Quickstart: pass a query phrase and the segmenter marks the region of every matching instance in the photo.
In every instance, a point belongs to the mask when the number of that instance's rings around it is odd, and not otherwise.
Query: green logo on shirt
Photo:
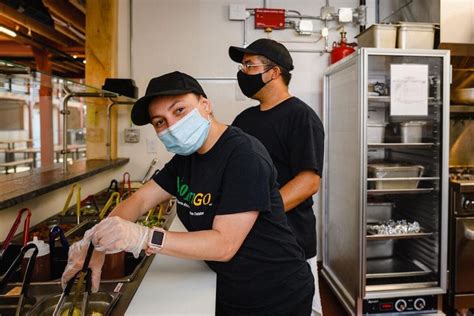
[[[185,201],[189,203],[191,203],[195,206],[209,205],[211,203],[212,197],[211,193],[197,193],[191,192],[188,185],[184,183],[182,179],[178,176],[177,179],[177,192],[180,197]]]

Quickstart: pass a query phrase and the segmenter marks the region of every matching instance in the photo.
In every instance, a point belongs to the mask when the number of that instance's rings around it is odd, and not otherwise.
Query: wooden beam
[[[86,27],[86,35],[87,39],[86,44],[86,84],[96,87],[101,87],[106,78],[116,77],[117,71],[117,48],[118,0],[103,0],[99,1],[86,1],[87,14]],[[106,157],[106,109],[107,102],[104,100],[101,105],[99,101],[87,106],[87,123],[88,135],[98,135],[95,138],[91,137],[87,137],[87,159],[102,159]],[[112,115],[112,131],[111,158],[117,157],[117,122],[116,107],[113,108]]]
[[[71,67],[67,64],[63,62],[58,62],[52,61],[52,64],[53,68],[60,69],[62,73],[63,72],[74,72],[78,70]]]
[[[73,4],[73,6],[84,14],[86,14],[86,9],[82,2],[78,0],[69,0],[69,4],[70,2],[72,6]]]
[[[74,71],[79,71],[84,72],[85,70],[85,65],[79,65],[79,64],[66,61],[64,61],[61,63],[68,65],[70,68],[76,70]]]
[[[6,4],[0,2],[0,15],[5,17],[43,36],[61,45],[66,46],[73,44],[73,43],[70,39],[56,31],[52,28],[41,23],[25,15],[20,13]]]
[[[49,0],[43,0],[43,4],[48,8],[48,10],[57,16],[61,17],[66,23],[69,23],[79,30],[83,33],[85,33],[85,14],[69,3],[65,1]]]
[[[54,162],[53,128],[53,117],[52,94],[52,81],[50,76],[41,76],[39,95],[40,118],[41,142],[41,165],[44,166],[52,165]],[[51,73],[52,67],[50,59],[50,55],[48,52],[34,48],[33,51],[36,63],[36,68],[41,71],[47,73]]]
[[[76,42],[80,45],[84,46],[85,45],[85,41],[79,37],[75,35],[66,27],[56,24],[55,25],[55,30],[68,37]]]
[[[14,57],[28,57],[33,55],[32,51],[31,46],[20,44],[16,42],[12,41],[0,41],[0,56],[5,57],[3,56]]]

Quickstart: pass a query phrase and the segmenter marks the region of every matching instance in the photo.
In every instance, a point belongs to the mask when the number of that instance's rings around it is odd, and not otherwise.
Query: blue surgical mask
[[[162,141],[168,151],[180,155],[185,156],[190,155],[198,150],[204,143],[208,135],[210,126],[210,122],[201,116],[197,109],[194,109],[180,120],[170,127],[163,131],[157,133],[158,138]]]

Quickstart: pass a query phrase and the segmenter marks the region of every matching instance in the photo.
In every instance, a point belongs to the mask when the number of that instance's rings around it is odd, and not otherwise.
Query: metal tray
[[[420,165],[404,165],[396,163],[381,163],[377,164],[368,164],[367,169],[371,178],[368,179],[371,189],[383,190],[392,189],[416,189],[419,181],[422,176],[424,169],[424,167]]]
[[[381,234],[377,234],[368,230],[367,233],[367,240],[378,240],[397,239],[401,239],[418,238],[430,236],[434,233],[432,233],[424,232],[422,228],[421,232],[417,233],[397,234],[385,235]]]
[[[402,258],[398,257],[390,257],[386,258],[368,259],[367,260],[366,278],[388,278],[411,277],[426,275],[432,272],[430,269],[421,263],[415,260],[406,260]]]
[[[116,294],[112,295],[108,293],[104,292],[99,292],[97,293],[93,293],[89,296],[88,311],[89,313],[93,311],[102,313],[105,316],[109,315],[113,307],[116,303],[120,296],[120,294]],[[34,306],[31,311],[26,314],[29,316],[41,316],[52,315],[55,308],[59,300],[60,295],[55,295],[53,296],[49,296],[44,298],[36,304]],[[67,299],[64,305],[64,309],[68,309],[72,303]],[[82,302],[82,295],[79,295],[78,302]],[[68,299],[73,299],[70,295]],[[77,305],[80,306],[80,303]]]
[[[431,147],[435,145],[435,143],[369,143],[368,146],[370,148],[427,148]]]
[[[428,193],[432,192],[435,188],[418,188],[416,189],[386,189],[382,190],[372,189],[367,190],[368,195],[376,195],[397,194],[411,194]]]

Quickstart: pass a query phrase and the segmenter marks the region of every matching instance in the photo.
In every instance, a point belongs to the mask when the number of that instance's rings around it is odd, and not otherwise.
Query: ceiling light
[[[77,55],[73,55],[73,58],[76,59],[77,59],[78,56]]]
[[[15,37],[18,35],[15,32],[5,27],[1,26],[0,27],[0,32],[5,34],[11,37]]]
[[[83,63],[86,64],[86,60],[84,58]]]

